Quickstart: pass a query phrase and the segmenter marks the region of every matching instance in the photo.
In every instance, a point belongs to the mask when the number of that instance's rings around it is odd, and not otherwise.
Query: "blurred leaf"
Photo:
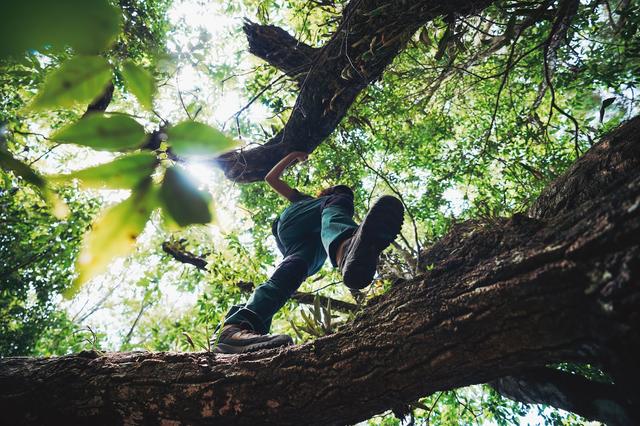
[[[66,204],[53,192],[47,187],[47,181],[37,173],[28,165],[16,159],[10,153],[0,149],[0,165],[3,169],[11,171],[17,176],[21,177],[27,182],[34,185],[38,188],[38,192],[42,199],[50,206],[52,214],[59,219],[63,219],[68,216],[69,210]]]
[[[600,110],[599,118],[599,122],[602,123],[605,114],[606,108],[610,106],[615,100],[617,98],[613,97],[609,97],[611,98],[604,99],[601,105]]]
[[[59,108],[70,108],[78,104],[89,104],[102,95],[112,78],[112,74],[110,66],[106,59],[98,56],[77,56],[61,64],[59,68],[51,72],[46,78],[38,93],[31,102],[29,108],[35,111]]]
[[[98,150],[111,151],[121,151],[138,148],[142,145],[146,137],[144,129],[137,121],[125,115],[117,114],[93,113],[66,127],[60,130],[50,137],[51,139],[61,143],[71,143],[91,147]]]
[[[236,142],[226,136],[218,130],[205,124],[192,121],[184,121],[172,127],[167,130],[168,140],[173,152],[179,156],[207,156],[215,155],[232,148],[236,146]]]
[[[140,152],[121,156],[114,160],[108,163],[62,175],[49,176],[48,179],[55,182],[67,182],[77,178],[83,188],[91,188],[131,189],[153,173],[158,162],[155,154],[148,152]]]
[[[166,171],[160,191],[160,196],[164,209],[178,225],[183,227],[192,224],[205,224],[211,222],[212,218],[210,207],[212,200],[211,196],[208,192],[199,190],[186,172],[176,167],[171,167]]]
[[[29,183],[30,183],[41,189],[44,189],[46,185],[46,181],[26,164],[16,159],[9,153],[0,149],[0,165],[3,169],[11,171],[16,175],[22,178]]]
[[[126,88],[135,96],[143,107],[149,110],[153,109],[153,98],[157,90],[155,80],[153,76],[149,71],[129,60],[123,64],[122,70],[122,74]]]
[[[129,198],[105,211],[93,224],[90,231],[86,234],[76,264],[78,275],[71,287],[64,292],[64,296],[69,299],[77,293],[85,282],[103,272],[114,258],[126,255],[135,247],[135,241],[143,230],[153,210],[157,205],[157,192],[149,180],[134,190]]]
[[[120,11],[107,0],[67,0],[61,1],[39,0],[20,1],[11,0],[3,3],[2,11],[3,19],[0,28],[0,58],[20,55],[31,49],[62,52],[67,46],[72,47],[78,53],[92,54],[99,53],[110,47],[120,31],[121,21]]]
[[[66,203],[56,194],[47,187],[43,191],[43,196],[45,200],[51,209],[51,213],[58,219],[62,220],[68,218],[71,213]]]

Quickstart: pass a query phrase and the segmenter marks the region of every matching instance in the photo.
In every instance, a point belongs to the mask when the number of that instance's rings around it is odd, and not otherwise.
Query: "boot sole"
[[[362,289],[370,284],[375,274],[379,256],[394,240],[400,231],[403,223],[404,209],[402,203],[397,198],[389,196],[383,196],[372,207],[363,221],[359,230],[360,238],[355,242],[356,246],[349,249],[348,256],[352,259],[348,259],[343,272],[343,281],[349,288]]]
[[[293,342],[291,338],[287,336],[287,338],[281,338],[270,341],[241,346],[231,345],[220,342],[211,352],[219,354],[236,354],[254,352],[262,350],[271,349],[293,345]]]

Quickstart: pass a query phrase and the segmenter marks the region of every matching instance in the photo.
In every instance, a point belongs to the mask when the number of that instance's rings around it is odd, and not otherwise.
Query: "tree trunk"
[[[299,85],[300,91],[290,117],[283,130],[261,146],[253,149],[236,151],[219,156],[215,162],[224,172],[227,177],[237,182],[250,182],[261,180],[274,165],[289,152],[296,150],[311,152],[336,128],[359,93],[371,83],[381,77],[384,70],[404,47],[413,34],[423,25],[438,16],[461,15],[481,10],[490,4],[492,0],[464,0],[446,1],[424,0],[405,2],[390,0],[351,0],[344,8],[342,20],[337,30],[326,44],[320,48],[314,48],[300,42],[280,28],[268,25],[260,25],[248,22],[244,28],[249,44],[250,51],[293,78]]]
[[[303,345],[243,355],[216,355],[209,353],[88,353],[56,358],[7,358],[0,361],[0,410],[6,423],[131,424],[348,424],[431,393],[494,380],[555,362],[589,362],[600,366],[613,377],[617,391],[637,417],[640,344],[640,174],[637,165],[640,158],[640,118],[635,118],[590,150],[569,172],[550,185],[535,205],[536,218],[522,215],[487,222],[471,221],[455,226],[447,236],[425,253],[424,261],[433,267],[424,275],[393,287],[389,292],[371,301],[362,314],[339,332]],[[587,184],[572,186],[583,178]]]

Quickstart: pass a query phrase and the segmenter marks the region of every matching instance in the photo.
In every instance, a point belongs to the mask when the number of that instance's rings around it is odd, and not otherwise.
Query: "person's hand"
[[[308,153],[301,151],[295,151],[290,154],[294,160],[295,160],[298,162],[303,162],[307,160],[309,155]]]

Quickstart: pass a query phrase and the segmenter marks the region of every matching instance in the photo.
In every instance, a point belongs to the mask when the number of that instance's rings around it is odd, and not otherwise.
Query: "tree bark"
[[[636,165],[640,158],[640,118],[634,119],[590,150],[569,172],[550,185],[536,204],[536,211],[549,212],[536,218],[520,215],[490,222],[470,221],[455,226],[449,234],[425,253],[424,260],[432,266],[426,274],[393,287],[389,292],[373,300],[355,320],[339,332],[302,345],[242,355],[219,355],[208,353],[88,353],[56,358],[7,358],[0,361],[0,409],[6,422],[12,423],[135,424],[350,424],[436,391],[490,381],[556,362],[589,362],[600,366],[613,377],[617,390],[624,393],[637,415],[640,345],[640,173]],[[588,187],[570,185],[577,179],[585,179]]]
[[[249,51],[254,55],[264,60],[287,75],[302,83],[303,77],[309,69],[319,49],[316,49],[296,39],[284,30],[274,25],[260,25],[246,20],[243,29],[249,43]]]
[[[345,7],[340,25],[329,41],[323,47],[315,49],[298,41],[283,30],[276,27],[249,23],[245,25],[250,51],[295,78],[301,88],[290,117],[283,130],[263,145],[253,149],[234,151],[218,157],[216,163],[229,179],[239,182],[251,182],[263,179],[267,172],[288,153],[295,150],[311,152],[332,133],[360,92],[372,82],[380,78],[384,70],[404,47],[410,38],[422,25],[438,16],[467,14],[481,9],[491,4],[492,0],[463,0],[447,1],[423,0],[408,2],[400,2],[392,0],[351,0]]]
[[[640,417],[638,411],[630,403],[630,398],[618,387],[612,384],[593,381],[577,375],[550,368],[537,368],[525,371],[513,376],[504,377],[489,383],[493,388],[505,397],[527,404],[545,404],[578,414],[586,419],[599,421],[609,425],[635,425],[640,424]]]

